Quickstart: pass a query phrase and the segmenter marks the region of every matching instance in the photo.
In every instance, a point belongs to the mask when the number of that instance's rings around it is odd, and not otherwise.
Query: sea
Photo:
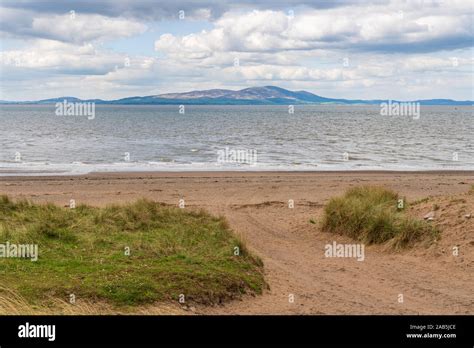
[[[328,171],[373,170],[413,171],[426,170],[474,170],[474,119],[472,106],[420,106],[419,115],[388,115],[381,113],[381,105],[257,105],[234,106],[222,105],[139,105],[95,105],[94,116],[58,114],[56,104],[42,105],[0,105],[0,175],[58,175],[83,174],[92,172],[151,171]]]

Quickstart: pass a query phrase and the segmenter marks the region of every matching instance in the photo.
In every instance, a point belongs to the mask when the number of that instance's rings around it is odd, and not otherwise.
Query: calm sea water
[[[179,106],[96,106],[94,119],[89,120],[86,116],[56,116],[54,105],[39,105],[0,106],[0,175],[25,174],[65,174],[98,171],[249,170],[399,170],[474,169],[474,120],[472,106],[422,106],[419,120],[408,116],[380,116],[380,106],[339,106],[333,105],[295,106],[294,114],[289,114],[287,106],[186,106],[184,115],[179,113]],[[227,155],[233,150],[257,152],[256,163],[229,156],[219,160],[219,153],[227,148]]]

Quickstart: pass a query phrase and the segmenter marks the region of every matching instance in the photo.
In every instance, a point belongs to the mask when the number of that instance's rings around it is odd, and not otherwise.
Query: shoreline
[[[39,179],[54,178],[62,179],[73,178],[98,177],[108,177],[125,176],[129,177],[138,176],[138,177],[145,176],[206,176],[239,175],[243,176],[262,175],[325,175],[332,174],[336,175],[383,174],[415,174],[438,175],[474,175],[474,170],[454,169],[450,170],[360,170],[332,170],[310,171],[304,170],[300,171],[272,170],[247,171],[231,170],[224,170],[208,171],[210,170],[196,171],[125,171],[103,172],[95,172],[75,174],[63,174],[53,173],[49,174],[41,173],[36,174],[32,173],[27,173],[20,175],[17,172],[10,175],[4,175],[0,170],[0,181],[5,180],[15,180],[25,178],[30,179],[35,178]]]

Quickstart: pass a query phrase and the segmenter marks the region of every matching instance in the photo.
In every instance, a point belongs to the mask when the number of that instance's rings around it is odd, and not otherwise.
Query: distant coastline
[[[363,100],[355,99],[328,98],[304,91],[291,91],[281,88],[273,86],[266,86],[264,87],[252,87],[236,91],[224,89],[214,89],[181,93],[170,93],[147,96],[136,96],[117,99],[113,100],[93,99],[81,99],[69,96],[33,101],[0,101],[0,105],[30,105],[53,104],[60,103],[65,101],[71,103],[80,102],[84,102],[107,105],[306,105],[378,105],[382,103],[395,102],[407,102],[418,103],[421,105],[447,105],[460,106],[465,105],[470,106],[474,105],[474,101],[469,100],[461,101],[449,99],[430,99],[405,101],[386,99]]]

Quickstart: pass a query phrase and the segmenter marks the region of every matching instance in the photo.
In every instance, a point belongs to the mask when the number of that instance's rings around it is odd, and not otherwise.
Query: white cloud
[[[117,38],[133,36],[146,30],[146,25],[140,23],[118,18],[112,18],[96,15],[87,15],[77,14],[73,15],[69,14],[68,15],[47,17],[34,18],[32,25],[32,30],[36,33],[42,33],[46,36],[62,41],[80,43],[104,39],[110,40]]]
[[[324,49],[342,48],[363,51],[398,51],[402,49],[417,51],[434,51],[444,49],[443,45],[449,45],[454,42],[462,47],[470,47],[473,34],[472,21],[473,9],[466,2],[464,14],[459,14],[457,10],[452,13],[436,9],[427,16],[422,9],[412,8],[398,11],[394,6],[349,7],[325,10],[308,10],[291,16],[284,12],[267,10],[263,11],[255,10],[247,13],[229,12],[215,22],[215,28],[210,31],[204,31],[183,36],[163,35],[155,43],[156,50],[171,54],[190,58],[197,57],[206,57],[220,51],[255,52],[277,51],[281,50]],[[438,44],[434,46],[424,45],[438,39]],[[407,46],[401,48],[400,44]]]
[[[71,44],[49,40],[37,40],[25,49],[17,50],[12,50],[0,52],[0,61],[4,67],[12,67],[20,69],[34,69],[59,73],[69,73],[74,72],[79,75],[90,74],[98,74],[105,73],[111,69],[116,65],[124,65],[124,55],[106,51],[98,51],[91,43],[80,45]]]
[[[77,13],[74,11],[60,15],[56,14],[43,14],[36,16],[29,11],[23,10],[2,9],[0,17],[2,21],[1,31],[6,35],[14,37],[36,38],[54,40],[78,44],[94,41],[109,40],[124,37],[129,37],[143,32],[148,28],[145,24],[132,20],[121,18],[111,18],[100,15]]]

